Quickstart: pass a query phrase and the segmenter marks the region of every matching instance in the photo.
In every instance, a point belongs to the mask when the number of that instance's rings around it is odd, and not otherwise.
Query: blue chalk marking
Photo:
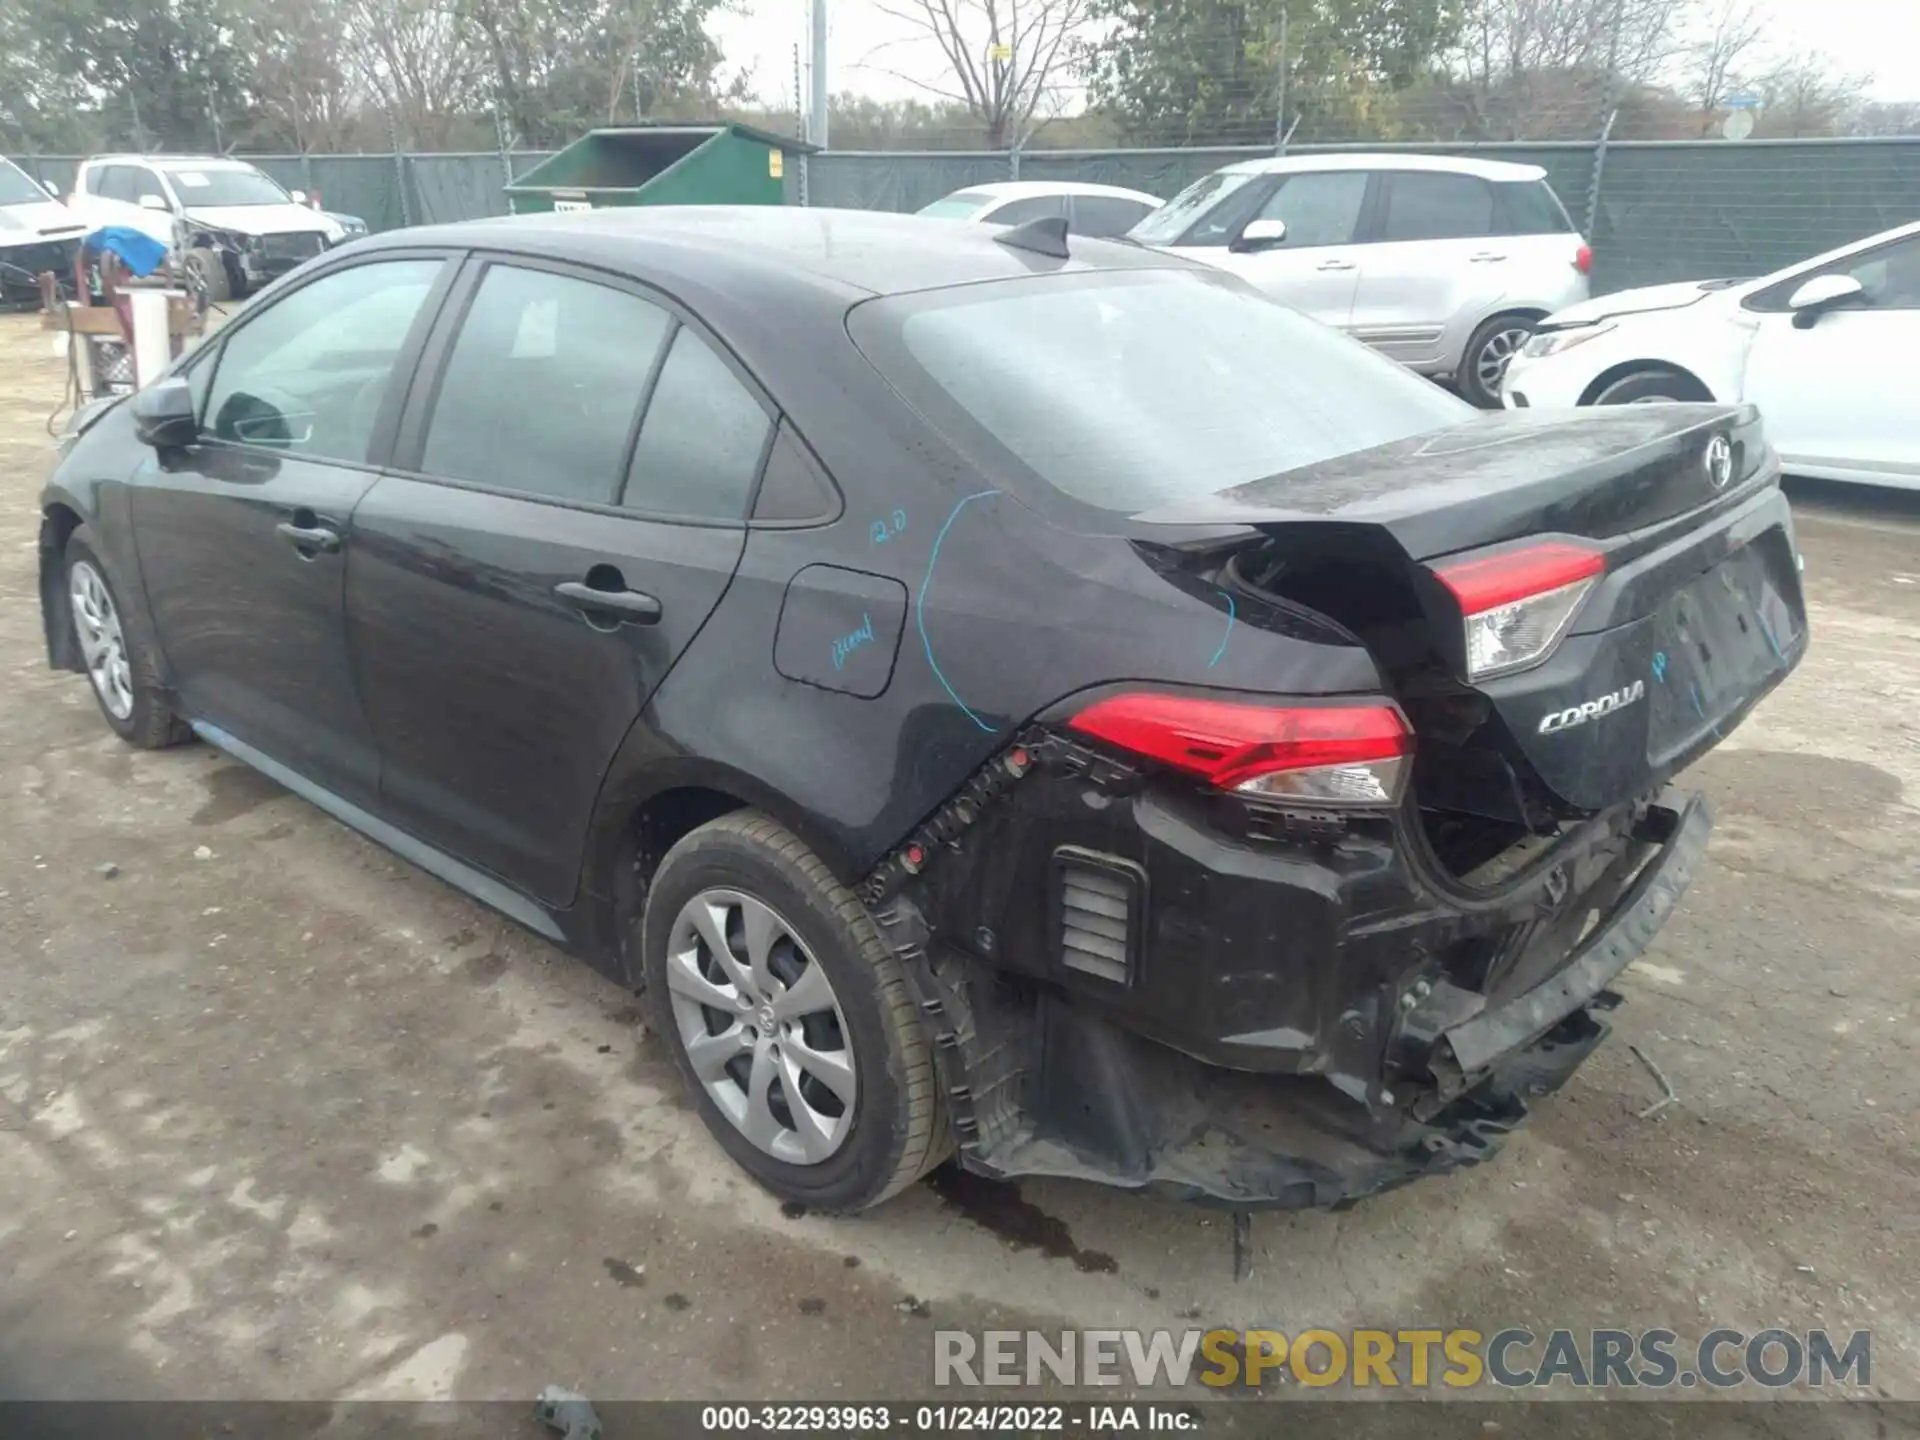
[[[907,516],[905,511],[897,509],[892,513],[890,520],[877,520],[873,522],[870,531],[870,537],[873,544],[878,545],[903,532],[907,526]]]
[[[938,666],[924,621],[924,601],[944,539],[961,510],[973,501],[997,495],[1001,492],[995,488],[967,496],[957,502],[938,534],[932,548],[926,573],[916,597],[915,619],[929,666],[938,681],[961,711],[983,731],[992,734],[995,730],[966,705]]]
[[[877,545],[885,542],[889,537],[885,522],[877,520],[872,523],[870,534],[872,543]]]
[[[1784,655],[1781,647],[1770,624],[1764,614],[1756,612],[1756,616],[1776,660],[1784,664]]]
[[[1690,689],[1692,701],[1695,709],[1700,718],[1705,719],[1706,715],[1697,685],[1691,685]]]
[[[1656,679],[1664,684],[1668,667],[1668,657],[1664,651],[1657,651],[1653,657],[1651,667]]]
[[[863,612],[863,627],[833,642],[833,662],[836,670],[842,669],[847,656],[862,645],[872,642],[875,638],[870,614]]]
[[[1232,596],[1224,590],[1217,591],[1226,602],[1228,607],[1228,617],[1226,629],[1218,648],[1209,662],[1207,668],[1212,669],[1223,657],[1233,630],[1236,618],[1236,607]]]

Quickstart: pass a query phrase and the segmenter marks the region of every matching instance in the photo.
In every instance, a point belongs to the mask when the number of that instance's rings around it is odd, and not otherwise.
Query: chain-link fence
[[[1760,274],[1834,246],[1920,218],[1920,136],[1876,139],[1448,145],[1295,146],[1290,153],[1399,150],[1467,154],[1540,165],[1595,249],[1594,287],[1600,292],[1670,280]],[[1008,178],[1098,181],[1140,189],[1164,198],[1221,165],[1274,153],[1270,147],[991,151],[832,151],[809,158],[807,204],[908,212],[959,188]],[[546,152],[452,154],[248,156],[283,185],[319,194],[326,209],[360,215],[372,230],[506,214],[503,184],[546,158]],[[25,156],[17,162],[64,194],[71,192],[76,158]]]

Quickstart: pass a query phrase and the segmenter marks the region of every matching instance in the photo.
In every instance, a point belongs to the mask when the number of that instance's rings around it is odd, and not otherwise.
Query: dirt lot
[[[1920,1400],[1920,1090],[1915,971],[1920,919],[1920,506],[1813,495],[1801,509],[1816,646],[1797,678],[1694,774],[1720,816],[1710,864],[1652,953],[1626,976],[1617,1036],[1494,1165],[1332,1214],[1256,1217],[1252,1279],[1232,1284],[1227,1220],[1217,1214],[1061,1182],[997,1188],[946,1175],[860,1220],[791,1216],[734,1174],[684,1105],[625,993],[203,746],[138,754],[107,732],[84,679],[45,670],[35,587],[35,494],[52,455],[42,426],[64,374],[31,317],[0,320],[0,1395],[523,1398],[556,1380],[600,1397],[911,1396],[928,1391],[934,1326],[1273,1325],[1627,1326],[1872,1329],[1873,1391]],[[1670,1076],[1681,1101],[1650,1120],[1638,1114],[1659,1093],[1628,1041]]]

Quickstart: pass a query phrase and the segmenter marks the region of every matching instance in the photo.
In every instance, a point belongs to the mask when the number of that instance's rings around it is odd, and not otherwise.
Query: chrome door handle
[[[661,603],[655,596],[632,590],[603,590],[585,583],[569,581],[554,586],[555,594],[584,612],[608,614],[630,623],[648,625],[657,623],[664,613]]]
[[[1491,252],[1480,252],[1469,257],[1471,263],[1488,263],[1501,262],[1507,259],[1507,255]]]
[[[309,558],[312,552],[334,553],[341,548],[341,536],[337,531],[322,525],[303,526],[294,523],[282,522],[275,526],[275,533]]]
[[[1320,263],[1316,268],[1322,271],[1350,271],[1356,268],[1355,264],[1351,262],[1330,259]]]

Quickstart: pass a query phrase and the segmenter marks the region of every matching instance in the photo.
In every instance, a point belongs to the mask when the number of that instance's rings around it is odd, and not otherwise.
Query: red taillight
[[[1072,718],[1073,730],[1200,777],[1219,788],[1325,804],[1391,804],[1398,798],[1406,758],[1413,751],[1413,737],[1398,709],[1388,704],[1305,706],[1263,706],[1164,694],[1136,693],[1100,700]]]
[[[1592,266],[1593,255],[1592,246],[1583,243],[1578,249],[1573,263],[1577,271],[1584,275],[1590,275]]]
[[[1469,616],[1589,579],[1605,570],[1605,556],[1596,549],[1567,542],[1545,542],[1497,554],[1434,566],[1433,573],[1459,601],[1463,614]]]
[[[1479,680],[1529,667],[1545,658],[1557,644],[1595,580],[1606,568],[1602,551],[1569,541],[1543,541],[1516,549],[1433,566],[1433,574],[1455,597],[1462,611],[1468,679]]]

